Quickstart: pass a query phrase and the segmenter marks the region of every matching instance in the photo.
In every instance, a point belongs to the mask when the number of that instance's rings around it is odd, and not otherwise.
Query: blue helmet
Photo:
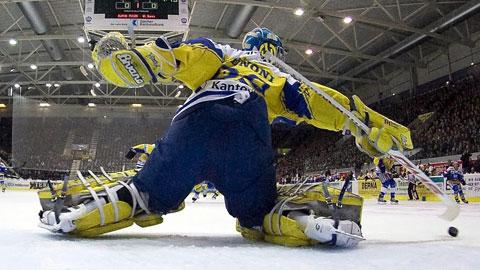
[[[243,40],[242,45],[242,49],[249,51],[259,51],[262,56],[269,52],[275,56],[282,58],[285,53],[281,39],[274,33],[270,29],[266,28],[255,28],[246,34]]]

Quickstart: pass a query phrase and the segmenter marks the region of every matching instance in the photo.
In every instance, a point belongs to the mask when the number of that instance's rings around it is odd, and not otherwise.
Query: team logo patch
[[[120,54],[116,56],[119,61],[120,59],[120,61],[128,72],[132,77],[137,84],[141,84],[145,82],[144,81],[142,77],[134,66],[131,62],[132,58],[131,55],[127,54]]]

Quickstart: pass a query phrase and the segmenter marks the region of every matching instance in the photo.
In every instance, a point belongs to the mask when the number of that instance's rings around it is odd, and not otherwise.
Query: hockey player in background
[[[419,197],[416,188],[417,185],[417,181],[415,176],[413,173],[407,172],[408,189],[407,190],[409,198],[409,200],[419,200]]]
[[[245,238],[292,246],[311,245],[320,243],[348,247],[354,246],[362,240],[360,226],[362,198],[350,193],[344,197],[345,211],[339,211],[340,217],[326,216],[313,206],[324,207],[325,196],[320,189],[305,189],[300,184],[294,193],[277,190],[275,182],[274,157],[271,141],[270,124],[276,117],[284,117],[298,123],[305,122],[320,128],[334,131],[349,130],[355,136],[357,146],[372,156],[383,156],[394,144],[392,137],[409,149],[413,147],[408,129],[384,117],[365,106],[358,97],[354,97],[355,113],[371,127],[371,132],[367,134],[360,131],[336,108],[304,84],[265,61],[263,57],[266,52],[282,57],[283,51],[280,39],[268,29],[262,28],[248,33],[244,40],[244,48],[250,51],[239,51],[205,38],[173,43],[162,37],[143,46],[131,48],[119,33],[110,33],[96,45],[93,55],[97,68],[107,81],[121,87],[143,87],[149,83],[179,81],[194,92],[177,112],[165,136],[159,140],[142,170],[126,183],[115,185],[109,189],[117,192],[118,202],[105,199],[104,203],[85,202],[87,213],[80,213],[74,208],[60,214],[59,223],[50,210],[41,213],[41,222],[48,230],[83,236],[94,236],[128,226],[134,223],[148,226],[162,223],[162,215],[178,210],[194,186],[204,180],[211,181],[224,196],[227,210],[237,221],[237,229]],[[349,110],[351,101],[339,92],[325,86],[316,85]],[[118,215],[114,217],[112,209],[117,209]],[[98,209],[106,213],[100,215]]]
[[[387,157],[379,158],[378,157],[374,159],[375,170],[376,174],[379,178],[382,184],[381,190],[379,194],[378,201],[379,203],[383,204],[387,203],[384,197],[388,190],[390,190],[390,202],[393,204],[398,204],[398,200],[395,197],[396,189],[397,185],[394,179],[391,171],[395,162],[392,159]]]
[[[462,185],[465,185],[466,183],[463,176],[462,172],[459,170],[459,166],[458,162],[454,162],[452,166],[448,167],[446,171],[442,174],[447,180],[447,184],[452,188],[454,195],[455,201],[460,204],[460,199],[466,204],[468,204],[468,201],[467,201],[463,192]],[[460,198],[459,200],[459,196],[460,194]]]
[[[130,148],[125,157],[130,160],[134,158],[136,154],[140,154],[135,167],[135,171],[140,171],[143,167],[144,166],[146,161],[151,153],[155,147],[155,144],[140,144]]]
[[[203,197],[206,198],[208,193],[213,193],[212,199],[214,199],[214,200],[220,195],[213,184],[207,181],[203,182],[194,186],[193,191],[194,194],[192,198],[192,202],[196,202],[199,199],[200,195],[201,193]]]

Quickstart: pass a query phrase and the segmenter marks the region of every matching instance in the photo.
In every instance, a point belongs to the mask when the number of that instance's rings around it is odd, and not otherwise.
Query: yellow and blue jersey
[[[136,169],[139,170],[144,166],[149,156],[155,147],[155,144],[138,144],[140,145],[133,146],[131,149],[131,150],[140,155],[136,164]]]
[[[131,62],[133,66],[146,72],[134,72],[130,65],[127,73],[121,76],[126,77],[135,75],[135,80],[152,78],[161,80],[176,79],[195,92],[178,111],[177,116],[188,109],[200,103],[228,98],[233,98],[241,104],[249,98],[250,94],[255,93],[263,97],[266,103],[270,122],[279,117],[287,118],[297,123],[306,122],[320,128],[336,131],[342,130],[345,120],[345,116],[306,85],[298,81],[288,74],[282,72],[270,63],[263,61],[258,53],[247,52],[234,49],[227,45],[220,45],[207,38],[199,38],[167,45],[164,40],[159,38],[156,42],[149,43],[130,51],[118,52],[117,57],[130,53],[132,61],[136,58],[142,59],[140,63]],[[345,108],[349,109],[349,99],[337,91],[322,85],[316,85],[336,99]],[[139,78],[143,73],[145,78]]]

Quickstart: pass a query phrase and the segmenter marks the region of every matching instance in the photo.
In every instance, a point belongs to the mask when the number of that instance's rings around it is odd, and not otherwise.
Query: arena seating
[[[112,117],[108,120],[100,117],[67,118],[55,117],[30,119],[26,118],[17,118],[14,125],[11,118],[0,118],[1,130],[12,130],[12,125],[15,134],[12,146],[12,132],[0,132],[0,156],[17,167],[22,168],[25,175],[35,177],[46,175],[48,171],[56,171],[60,173],[49,175],[59,177],[69,170],[72,162],[72,156],[64,156],[68,136],[74,136],[71,143],[90,145],[94,131],[97,130],[98,136],[95,157],[83,159],[79,170],[97,170],[101,166],[112,171],[130,168],[134,165],[134,161],[125,160],[124,156],[130,146],[141,143],[153,143],[168,127],[170,121],[160,118],[132,118]],[[385,100],[372,106],[378,111],[396,121],[406,125],[412,124],[412,135],[415,147],[424,149],[412,158],[421,159],[449,155],[480,151],[480,111],[477,106],[480,102],[480,82],[472,75],[460,81],[453,82],[436,89],[430,89],[414,97],[400,99],[394,98]],[[278,177],[322,171],[327,169],[344,168],[354,168],[359,169],[364,165],[370,163],[371,159],[357,149],[352,138],[343,137],[339,132],[331,132],[317,129],[311,126],[303,125],[292,127],[285,124],[275,124],[272,129],[273,133],[273,144],[276,149],[290,149],[277,157],[277,171]],[[418,120],[418,115],[433,113],[422,121]],[[12,161],[12,147],[14,151]]]
[[[468,76],[462,80],[425,92],[421,95],[401,100],[394,99],[371,106],[383,114],[400,123],[408,125],[422,114],[433,112],[433,115],[424,122],[420,122],[412,128],[412,136],[415,148],[423,148],[413,159],[420,159],[475,152],[480,151],[480,111],[477,106],[480,102],[480,83],[474,76]],[[301,126],[296,126],[294,131],[288,132],[285,127],[281,128],[281,140],[297,142],[289,146],[293,149],[287,155],[279,157],[277,167],[278,177],[300,174],[335,168],[361,168],[365,163],[370,163],[371,159],[356,148],[353,138],[343,139],[341,133],[319,131]],[[274,138],[274,145],[280,145],[275,140],[279,138]],[[277,134],[276,125],[273,134]],[[303,139],[294,140],[295,137]]]

